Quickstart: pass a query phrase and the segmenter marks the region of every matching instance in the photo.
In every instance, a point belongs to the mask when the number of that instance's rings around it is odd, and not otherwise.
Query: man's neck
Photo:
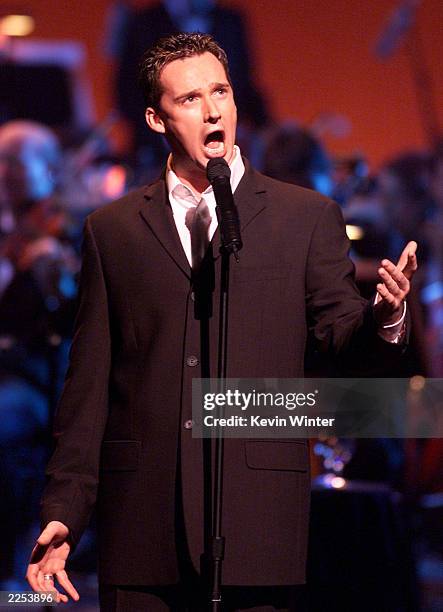
[[[171,163],[171,167],[181,182],[186,186],[190,188],[195,195],[201,195],[206,190],[210,183],[207,178],[206,171],[195,166],[190,167],[177,161],[177,157],[174,158],[174,154],[172,154]],[[232,156],[228,163],[231,165],[236,155],[234,150]]]
[[[189,174],[176,169],[172,159],[172,168],[181,182],[186,186],[189,187],[194,194],[199,196],[206,190],[209,185],[209,182],[207,178],[206,173],[202,172],[202,173]]]

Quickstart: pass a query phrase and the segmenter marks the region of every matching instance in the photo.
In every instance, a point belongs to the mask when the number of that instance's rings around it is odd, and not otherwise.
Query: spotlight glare
[[[330,485],[334,488],[339,489],[345,487],[346,483],[346,481],[344,478],[337,476],[331,480]]]
[[[0,35],[21,37],[26,36],[33,32],[35,25],[34,19],[30,16],[26,15],[7,15],[7,16],[0,18]]]
[[[364,233],[363,229],[360,226],[348,224],[346,226],[346,232],[349,239],[349,240],[354,241],[363,239]]]

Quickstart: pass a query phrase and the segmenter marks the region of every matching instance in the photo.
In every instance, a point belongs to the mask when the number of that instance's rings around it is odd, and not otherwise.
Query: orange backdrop
[[[341,140],[330,136],[326,140],[330,149],[336,153],[364,151],[374,167],[401,150],[424,146],[426,141],[421,122],[407,53],[403,44],[388,61],[382,62],[376,58],[373,49],[378,34],[399,2],[395,0],[249,0],[224,0],[221,4],[241,9],[248,21],[257,82],[263,87],[277,119],[293,118],[303,123],[309,122],[320,113],[331,112],[346,116],[353,126],[350,134]],[[92,82],[98,120],[103,119],[112,106],[112,63],[104,55],[104,22],[111,0],[94,0],[88,3],[76,0],[26,0],[22,6],[30,7],[36,20],[35,38],[66,39],[84,41],[88,52],[87,70]],[[418,11],[418,30],[423,42],[424,55],[431,77],[440,123],[443,124],[443,72],[439,65],[443,58],[443,38],[440,33],[443,20],[443,2],[439,0],[424,0]],[[148,0],[132,0],[132,5],[150,5]]]

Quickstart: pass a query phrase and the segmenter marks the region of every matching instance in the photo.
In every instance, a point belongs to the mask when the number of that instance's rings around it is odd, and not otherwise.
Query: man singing
[[[313,333],[320,347],[355,362],[363,355],[380,366],[401,355],[405,324],[405,300],[416,264],[415,243],[408,243],[397,265],[382,260],[376,305],[361,298],[355,286],[342,217],[337,205],[314,192],[272,180],[254,171],[235,145],[236,109],[225,53],[208,34],[170,35],[148,51],[141,65],[141,82],[146,100],[146,120],[150,129],[166,137],[172,151],[161,179],[91,214],[86,221],[79,307],[69,369],[55,424],[57,447],[47,469],[49,479],[42,502],[42,529],[26,577],[34,590],[53,590],[57,581],[69,595],[60,594],[61,601],[79,598],[65,571],[65,561],[82,534],[96,503],[99,541],[99,577],[101,610],[203,610],[199,560],[204,550],[206,497],[202,440],[192,438],[191,385],[193,377],[216,376],[220,259],[214,193],[205,175],[208,161],[222,156],[231,167],[231,183],[241,222],[243,246],[240,262],[231,264],[228,377],[302,377],[307,330]],[[292,440],[230,440],[225,445],[223,528],[226,544],[223,568],[223,610],[297,609],[297,588],[305,579],[310,484],[306,443]],[[206,297],[211,304],[198,312],[195,285],[202,270],[210,269],[215,280]]]

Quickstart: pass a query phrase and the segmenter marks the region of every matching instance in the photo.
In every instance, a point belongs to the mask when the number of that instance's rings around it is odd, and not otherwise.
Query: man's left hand
[[[378,273],[382,281],[381,283],[377,284],[377,298],[374,307],[374,315],[377,321],[380,326],[393,325],[402,318],[404,301],[410,290],[410,282],[418,266],[416,256],[417,243],[412,241],[407,244],[395,266],[388,258],[382,260]]]

